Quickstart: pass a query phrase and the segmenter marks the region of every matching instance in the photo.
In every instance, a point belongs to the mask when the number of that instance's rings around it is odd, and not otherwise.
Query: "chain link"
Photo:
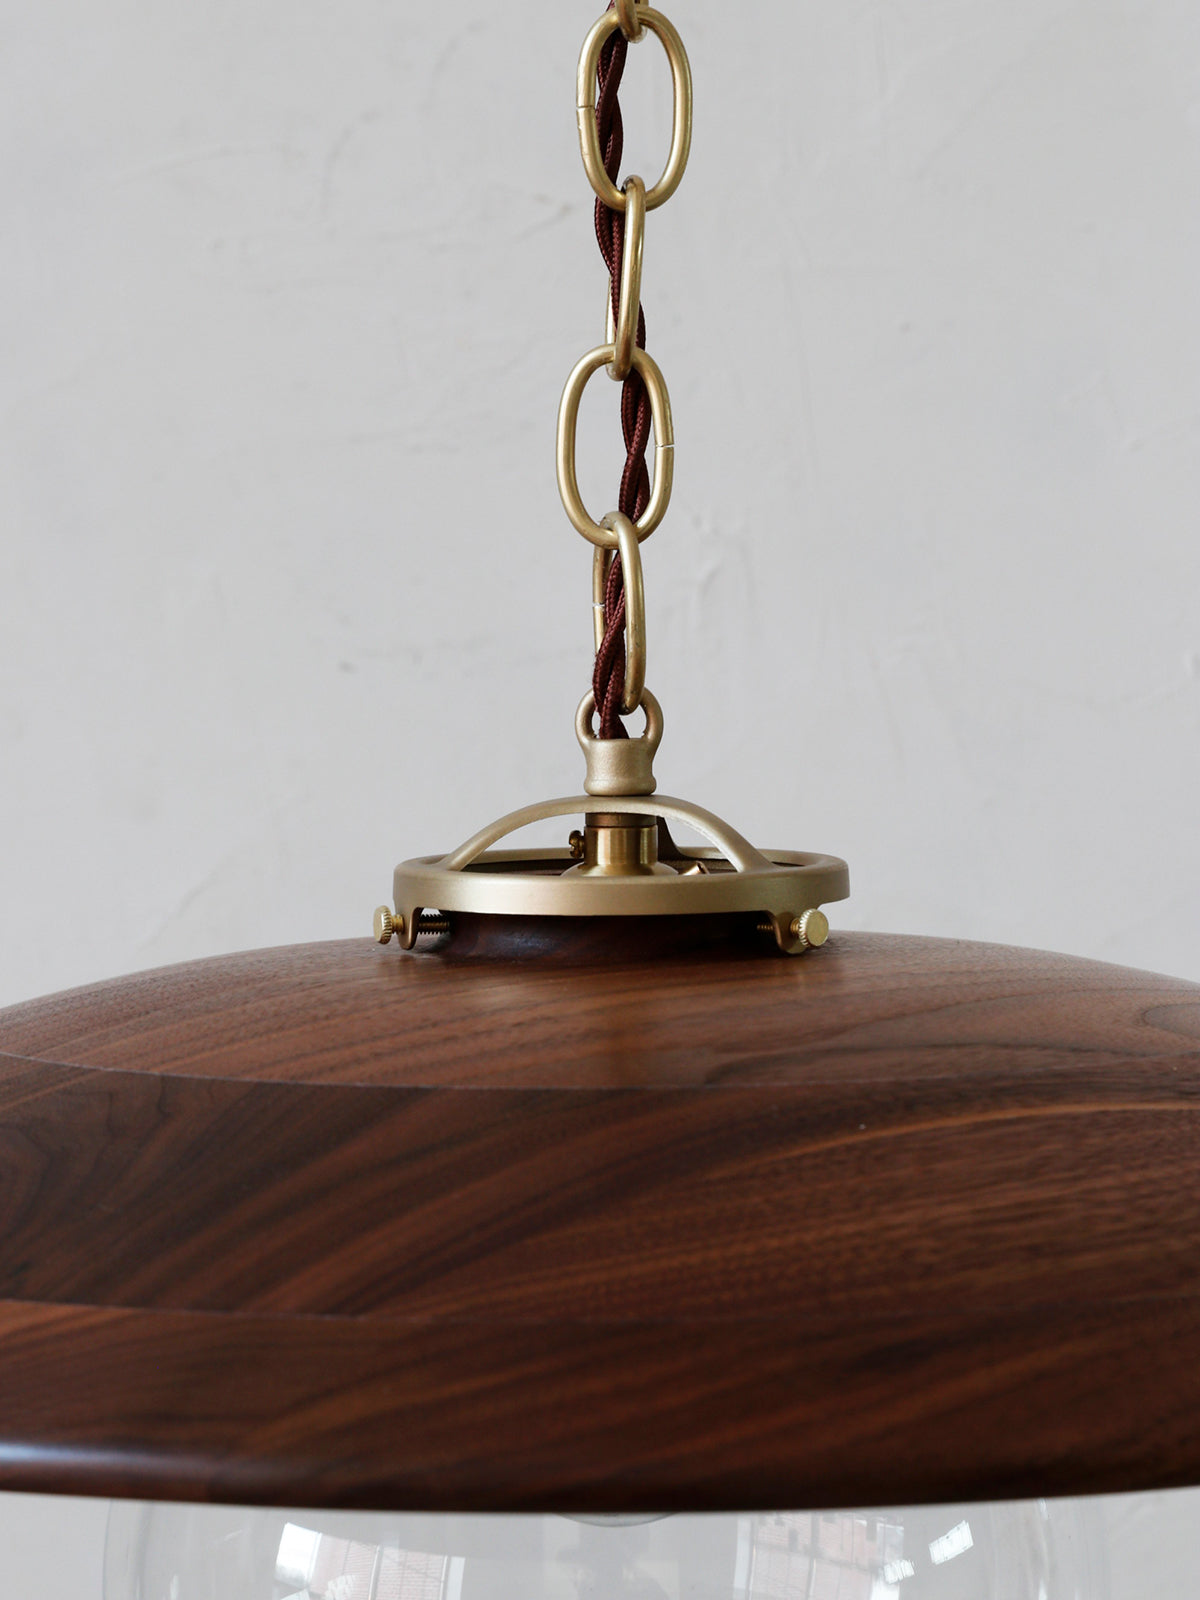
[[[580,534],[594,544],[612,550],[617,544],[615,532],[591,517],[580,495],[576,464],[577,424],[581,398],[589,380],[600,368],[612,365],[616,351],[612,343],[598,346],[582,357],[568,378],[560,405],[557,450],[557,466],[560,495],[570,521]],[[640,542],[649,537],[661,523],[669,505],[673,484],[674,460],[673,423],[668,390],[659,367],[643,348],[632,348],[631,372],[639,379],[648,396],[655,437],[655,470],[652,489],[641,513],[633,519]]]
[[[637,0],[613,0],[613,7],[617,15],[622,32],[629,42],[638,42],[643,36],[642,22],[638,14]]]
[[[663,45],[672,74],[674,97],[671,145],[661,178],[646,193],[646,210],[655,210],[675,193],[688,162],[692,132],[692,82],[688,58],[679,34],[666,17],[648,6],[637,6],[636,15],[643,28],[655,34]],[[614,32],[622,31],[619,12],[612,8],[597,21],[586,39],[579,62],[577,89],[577,114],[584,167],[596,195],[612,210],[624,211],[626,197],[606,168],[597,120],[597,75],[603,48]]]
[[[630,519],[618,512],[605,516],[604,525],[612,530],[617,540],[617,552],[596,546],[593,561],[593,608],[596,656],[601,657],[608,643],[608,611],[606,596],[611,566],[619,559],[622,575],[622,591],[619,620],[623,628],[624,658],[621,710],[623,714],[632,714],[640,705],[645,686],[646,646],[643,575],[637,531]]]
[[[637,340],[643,264],[646,190],[642,178],[632,175],[623,186],[627,202],[623,222],[623,238],[620,274],[615,284],[611,273],[606,314],[606,342],[614,345],[615,359],[608,369],[610,378],[623,382],[632,370],[634,352]],[[618,304],[614,313],[614,298]]]
[[[581,358],[568,378],[560,404],[557,435],[557,485],[572,526],[594,545],[593,585],[596,655],[592,693],[601,739],[627,738],[621,719],[651,697],[645,687],[645,617],[639,544],[659,526],[668,507],[673,485],[674,441],[669,394],[660,369],[645,350],[645,322],[640,303],[646,214],[674,195],[688,162],[692,129],[692,83],[689,61],[678,32],[665,16],[640,0],[610,0],[610,6],[588,33],[580,56],[576,99],[584,171],[596,195],[596,233],[609,273],[605,343]],[[624,130],[617,95],[629,43],[653,33],[663,46],[673,78],[672,141],[661,177],[649,188],[635,175],[618,184]],[[621,481],[618,510],[594,521],[581,498],[576,469],[576,442],[580,402],[589,379],[602,365],[622,384],[621,414],[627,457]],[[644,458],[652,426],[656,445],[653,481]]]

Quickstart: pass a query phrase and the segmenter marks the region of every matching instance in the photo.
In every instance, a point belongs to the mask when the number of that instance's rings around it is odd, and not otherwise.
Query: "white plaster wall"
[[[589,678],[589,552],[559,510],[552,463],[555,405],[566,371],[600,333],[604,285],[574,133],[574,58],[595,6],[484,3],[42,0],[0,15],[0,1001],[211,951],[364,932],[397,858],[450,845],[509,806],[579,787],[572,711]],[[679,441],[672,515],[646,550],[652,683],[667,712],[659,777],[768,843],[831,850],[851,859],[855,892],[838,923],[1026,942],[1200,976],[1200,12],[1186,0],[866,0],[834,5],[675,0],[697,79],[693,162],[677,199],[649,219],[645,296],[652,348],[671,384]],[[653,176],[669,118],[666,72],[653,42],[632,54],[628,93],[630,164]],[[589,402],[587,492],[599,512],[613,502],[618,463],[614,389],[600,379]]]

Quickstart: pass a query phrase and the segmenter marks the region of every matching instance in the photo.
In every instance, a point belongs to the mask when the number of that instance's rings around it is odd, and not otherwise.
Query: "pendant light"
[[[899,935],[830,934],[827,910],[850,893],[847,865],[835,856],[758,847],[697,804],[658,795],[653,767],[665,715],[647,686],[642,550],[670,503],[674,444],[667,384],[646,346],[640,294],[647,216],[676,192],[690,153],[692,90],[686,48],[671,21],[650,6],[617,0],[586,36],[577,81],[581,145],[609,277],[606,339],[572,369],[559,410],[557,474],[568,519],[591,545],[595,676],[576,718],[584,792],[512,812],[453,850],[400,864],[370,940],[296,946],[191,963],[32,1002],[1,1012],[0,1489],[116,1497],[106,1562],[109,1600],[510,1594],[625,1595],[1100,1596],[1104,1527],[1090,1496],[1200,1484],[1200,985],[1045,953]],[[618,88],[627,45],[649,35],[664,47],[674,84],[673,135],[661,178],[622,182]],[[595,520],[579,494],[574,437],[583,387],[604,369],[620,382],[627,458],[616,510]],[[513,849],[510,834],[548,819],[564,830],[559,846]]]

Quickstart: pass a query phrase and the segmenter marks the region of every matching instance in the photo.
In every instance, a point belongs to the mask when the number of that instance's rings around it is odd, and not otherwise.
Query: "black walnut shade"
[[[351,940],[187,964],[19,1006],[0,1014],[3,1219],[0,1252],[0,1481],[6,1488],[351,1507],[669,1511],[1072,1494],[1200,1481],[1200,986],[1082,960],[961,942],[844,933],[802,960],[718,945],[591,963],[566,934],[512,960],[474,950],[469,936],[415,957]]]

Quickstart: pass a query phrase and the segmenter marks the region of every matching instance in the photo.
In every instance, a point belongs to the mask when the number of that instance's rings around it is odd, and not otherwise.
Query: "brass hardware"
[[[395,913],[382,906],[375,915],[375,938],[412,950],[420,934],[451,932],[453,914],[526,917],[744,916],[772,934],[781,950],[794,956],[824,944],[830,927],[820,906],[849,896],[847,863],[835,857],[800,852],[760,852],[719,817],[683,801],[657,795],[653,764],[663,733],[662,709],[646,685],[645,597],[640,545],[659,526],[672,498],[675,437],[668,389],[657,363],[637,344],[646,215],[675,193],[689,158],[692,121],[692,80],[686,52],[675,28],[661,13],[637,0],[612,0],[612,6],[590,30],[579,61],[577,106],[584,170],[602,204],[625,215],[617,308],[609,280],[605,342],[579,359],[566,381],[559,406],[556,447],[559,490],[569,521],[593,546],[593,617],[597,653],[605,637],[605,592],[613,560],[621,557],[625,597],[625,671],[620,708],[626,716],[641,706],[647,722],[640,737],[599,739],[593,729],[594,695],[586,694],[576,712],[576,733],[586,761],[585,794],[526,807],[492,823],[448,855],[417,858],[396,866],[393,882]],[[671,146],[661,177],[650,189],[634,174],[619,189],[604,169],[596,121],[596,74],[601,51],[618,27],[630,41],[654,32],[669,59],[674,95]],[[647,390],[655,447],[652,487],[645,508],[636,520],[615,511],[596,523],[582,501],[577,474],[577,429],[582,396],[590,379],[603,365],[620,381],[637,372]],[[565,848],[494,849],[508,835],[538,821],[580,815],[585,827],[571,830]],[[695,828],[710,842],[701,848],[679,848],[667,824],[676,822]],[[618,265],[605,249],[610,272]]]
[[[630,519],[618,512],[606,515],[601,525],[616,533],[622,563],[625,598],[625,671],[621,707],[624,714],[632,714],[641,702],[645,684],[646,658],[646,639],[643,573],[636,531]],[[593,563],[593,610],[595,646],[599,651],[604,635],[604,596],[613,552],[595,547]]]
[[[614,6],[623,35],[631,42],[639,42],[645,35],[637,10],[637,0],[614,0]]]
[[[819,908],[811,908],[792,920],[789,930],[792,936],[805,950],[822,946],[826,941],[830,932],[828,919]]]
[[[622,252],[622,266],[618,316],[614,325],[613,318],[611,278],[607,297],[606,342],[614,345],[615,358],[607,370],[610,378],[623,382],[632,369],[642,288],[646,194],[644,182],[639,176],[632,175],[625,182],[626,206]]]
[[[605,589],[607,581],[609,561],[612,553],[597,546],[594,550],[592,575],[594,648],[597,655],[602,645],[606,629],[606,616]]]
[[[623,214],[617,307],[613,307],[615,260],[606,252],[610,273],[606,305],[606,342],[581,358],[569,376],[560,401],[557,434],[557,472],[560,495],[570,522],[603,553],[621,549],[626,588],[625,669],[620,712],[629,716],[641,702],[645,678],[645,611],[641,569],[629,537],[629,528],[608,515],[597,524],[584,505],[578,483],[576,458],[579,406],[588,381],[600,365],[605,365],[611,377],[624,383],[634,372],[640,375],[648,395],[655,445],[653,482],[647,503],[632,526],[639,542],[658,527],[670,503],[674,468],[674,436],[669,393],[657,364],[638,344],[646,215],[676,192],[690,152],[692,120],[692,80],[687,55],[677,30],[661,13],[634,0],[615,0],[589,32],[580,56],[577,83],[577,109],[584,168],[601,203]],[[596,116],[598,67],[602,50],[618,27],[628,40],[638,40],[651,30],[661,41],[672,73],[673,113],[671,147],[661,178],[648,191],[643,178],[631,174],[619,189],[605,169]],[[605,637],[605,586],[612,562],[596,557],[593,567],[593,618],[597,655]],[[598,778],[593,792],[589,767],[589,793],[649,793],[654,785],[647,768],[634,774],[634,788],[621,788],[613,772]]]
[[[576,717],[576,733],[586,761],[585,793],[596,796],[635,796],[652,794],[657,786],[653,771],[653,760],[662,738],[663,726],[661,707],[649,689],[642,689],[641,704],[646,716],[646,727],[640,736],[623,739],[601,740],[593,735],[591,723],[595,707],[594,696],[590,690],[580,702]]]
[[[375,940],[382,945],[389,943],[394,934],[400,939],[404,934],[404,917],[394,914],[388,906],[380,905],[374,913],[373,928]]]
[[[814,908],[849,895],[849,876],[844,860],[808,853],[760,852],[726,823],[705,810],[671,797],[640,795],[606,797],[602,813],[589,795],[580,795],[527,807],[495,822],[447,856],[419,858],[400,864],[394,874],[394,904],[408,931],[401,943],[410,950],[415,940],[411,924],[422,906],[437,905],[443,913],[466,912],[490,915],[559,916],[620,916],[743,913],[767,920],[784,952],[798,955],[805,947],[791,935],[792,924]],[[493,849],[505,836],[536,821],[575,814],[591,819],[614,817],[630,817],[629,830],[639,833],[653,818],[682,823],[706,836],[712,847],[671,851],[674,868],[660,873],[631,872],[592,874],[578,872],[569,846],[515,851]],[[596,860],[600,860],[601,842],[596,841]]]
[[[788,953],[803,953],[823,946],[828,938],[830,929],[828,919],[818,907],[811,907],[799,915],[790,916],[786,913],[772,916],[761,921],[758,925],[760,932],[774,936],[781,949]]]
[[[646,210],[656,209],[675,193],[687,165],[692,133],[692,83],[689,60],[678,32],[665,16],[648,6],[637,5],[636,22],[656,35],[662,44],[672,72],[674,98],[671,146],[662,175],[646,194]],[[577,115],[584,168],[596,195],[612,210],[624,211],[627,197],[606,174],[596,122],[596,74],[602,47],[614,30],[624,25],[619,10],[606,11],[591,29],[580,55],[577,84]]]
[[[379,906],[374,913],[374,938],[382,945],[388,944],[394,935],[404,948],[411,950],[415,936],[435,936],[448,934],[451,930],[449,919],[439,912],[422,911],[409,919],[407,925],[411,935],[405,939],[406,919],[398,913],[393,914],[387,906]]]
[[[616,357],[613,344],[602,344],[581,358],[567,379],[560,403],[557,434],[557,468],[559,491],[565,511],[576,530],[593,543],[609,550],[618,544],[614,532],[591,519],[580,494],[576,466],[576,437],[580,400],[590,378],[600,367],[610,365]],[[655,469],[652,490],[647,506],[635,524],[640,541],[650,536],[660,524],[670,502],[673,483],[674,439],[669,393],[659,367],[647,353],[635,346],[630,363],[647,387],[655,437]]]
[[[658,861],[658,822],[655,816],[603,813],[587,813],[583,862],[568,869],[567,875],[618,877],[666,875],[675,876],[674,868]]]

